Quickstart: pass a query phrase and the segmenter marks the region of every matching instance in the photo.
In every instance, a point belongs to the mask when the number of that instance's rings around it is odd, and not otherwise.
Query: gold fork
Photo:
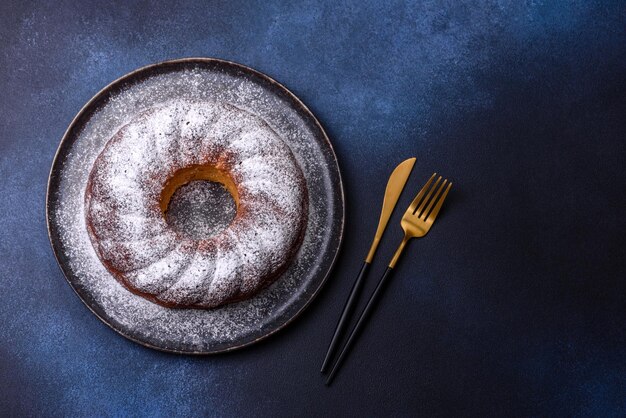
[[[387,268],[358,320],[327,379],[326,384],[330,384],[362,326],[372,310],[383,289],[385,283],[388,279],[408,241],[413,238],[420,238],[426,235],[432,226],[452,185],[446,178],[441,184],[442,177],[440,175],[433,185],[433,181],[438,174],[434,173],[422,188],[405,212],[401,220],[401,226],[404,231],[404,237],[394,254]]]

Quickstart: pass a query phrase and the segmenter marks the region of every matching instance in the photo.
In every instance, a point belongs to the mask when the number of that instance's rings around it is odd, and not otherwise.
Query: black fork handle
[[[366,275],[370,265],[367,261],[365,261],[353,286],[342,312],[333,336],[327,351],[323,364],[321,368],[321,372],[324,373],[330,364],[331,360],[343,333],[349,322],[349,320],[354,309],[357,304],[358,296],[359,295]]]
[[[326,381],[326,385],[329,385],[332,381],[335,375],[339,369],[346,355],[357,337],[360,330],[373,310],[380,296],[383,292],[384,285],[388,280],[393,270],[393,267],[388,267],[378,284],[358,320],[336,362]]]

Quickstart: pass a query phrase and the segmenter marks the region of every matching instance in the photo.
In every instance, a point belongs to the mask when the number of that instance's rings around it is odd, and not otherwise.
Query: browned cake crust
[[[91,171],[85,195],[87,228],[95,250],[105,267],[129,290],[162,306],[181,308],[211,308],[250,297],[271,283],[284,272],[297,252],[304,237],[308,216],[308,195],[304,176],[290,149],[262,119],[229,104],[179,102],[166,106],[152,109],[120,129],[97,158]],[[177,188],[191,181],[200,179],[221,182],[233,196],[237,207],[236,216],[226,229],[207,239],[192,239],[177,232],[166,223],[164,215],[170,198]]]

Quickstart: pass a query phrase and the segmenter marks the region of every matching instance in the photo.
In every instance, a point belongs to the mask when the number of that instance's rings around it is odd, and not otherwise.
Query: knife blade
[[[390,176],[385,191],[381,213],[379,221],[375,235],[369,251],[365,260],[370,265],[385,230],[388,222],[415,163],[416,159],[415,157],[406,160],[399,164],[394,170]]]

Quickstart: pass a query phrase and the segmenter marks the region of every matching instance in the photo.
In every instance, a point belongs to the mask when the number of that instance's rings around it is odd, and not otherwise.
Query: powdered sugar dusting
[[[114,134],[94,163],[86,193],[86,214],[91,237],[96,251],[108,269],[132,290],[169,306],[211,308],[252,295],[266,285],[285,267],[299,246],[308,209],[306,184],[301,170],[286,143],[259,117],[227,103],[176,100],[142,113]],[[227,230],[203,240],[189,252],[181,252],[164,266],[161,262],[180,242],[195,239],[177,232],[164,221],[160,205],[161,191],[167,181],[176,171],[198,165],[216,167],[229,173],[239,190],[239,206],[236,217]],[[234,253],[220,250],[227,247],[235,247],[243,268],[230,278],[238,291],[222,293],[222,287],[211,287],[217,257],[230,257]],[[172,280],[172,270],[177,270],[177,279]],[[139,275],[142,281],[128,280]],[[269,180],[251,185],[257,179]]]
[[[233,220],[236,214],[236,206],[232,196],[222,184],[209,181],[197,180],[180,187],[173,195],[170,201],[166,215],[166,222],[175,230],[194,239],[208,239],[227,227]]]
[[[251,342],[288,320],[311,298],[335,253],[342,223],[336,220],[342,212],[342,203],[336,194],[338,176],[331,151],[319,140],[319,136],[306,117],[287,100],[276,95],[267,87],[250,79],[212,68],[197,67],[152,75],[117,92],[96,112],[91,114],[79,131],[73,133],[73,145],[55,164],[59,182],[50,196],[49,220],[57,251],[63,254],[63,267],[73,286],[94,312],[122,334],[148,345],[167,350],[189,352],[208,352],[219,351]],[[128,291],[104,268],[91,244],[85,221],[85,192],[91,167],[109,139],[131,121],[155,108],[162,108],[180,100],[191,102],[229,103],[260,119],[288,144],[304,175],[309,193],[308,218],[306,232],[300,250],[287,269],[276,282],[250,299],[211,310],[166,308]],[[219,289],[219,293],[234,294],[235,290],[229,278],[241,273],[243,252],[235,247],[225,247],[216,252],[213,276],[209,289]],[[282,193],[281,185],[269,191],[262,183],[271,181],[274,167],[262,168],[252,156],[244,163],[256,174],[241,185],[252,192],[262,190],[271,198]],[[190,136],[198,118],[215,118],[214,129],[225,130],[230,122],[213,114],[189,114],[189,124],[179,128]],[[151,292],[161,294],[185,268],[203,268],[199,265],[172,268],[173,262],[160,283],[153,283]],[[161,259],[165,266],[169,260],[191,259],[187,255],[196,251],[193,243],[179,243]],[[145,201],[124,207],[128,223],[120,228],[129,228],[131,222],[145,215]],[[150,154],[167,154],[173,145],[154,137],[153,148],[143,150]],[[222,138],[205,145],[212,152],[222,152],[229,138]],[[138,161],[145,157],[136,149],[128,149],[127,162]],[[246,155],[246,141],[231,142],[239,155]],[[248,257],[263,257],[262,248],[246,248]],[[129,279],[143,284],[150,275],[138,273]],[[125,193],[129,186],[124,180],[115,186],[118,193]],[[159,231],[149,231],[143,225],[135,224],[133,228],[142,229],[148,237]],[[176,146],[185,155],[194,155],[195,149]],[[164,123],[163,129],[176,129],[175,124]],[[241,139],[247,134],[242,128],[238,134]],[[275,239],[269,233],[263,239]],[[155,171],[155,178],[162,182]]]

